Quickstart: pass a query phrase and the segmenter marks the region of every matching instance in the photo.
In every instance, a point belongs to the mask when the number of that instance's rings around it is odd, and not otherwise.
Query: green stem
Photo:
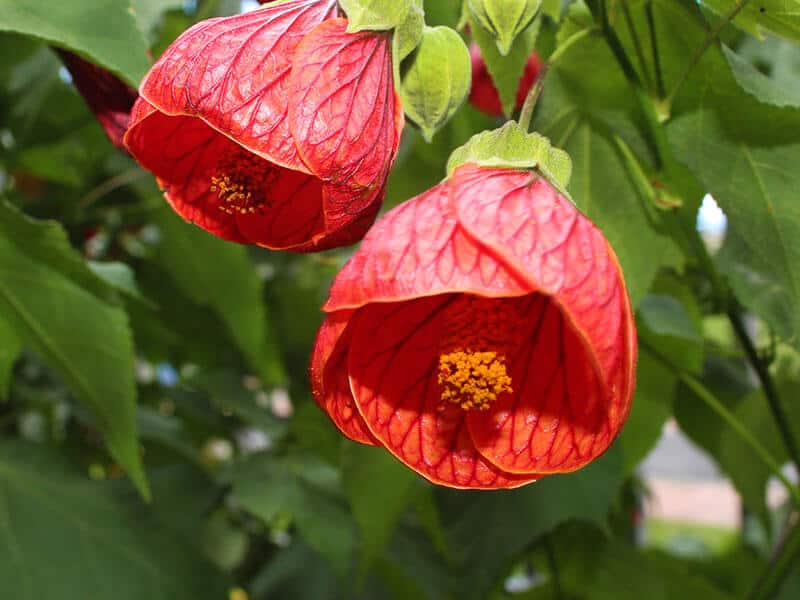
[[[665,93],[665,89],[659,51],[658,47],[653,6],[652,2],[648,2],[646,9],[646,13],[651,43],[651,50],[653,57],[656,76],[657,95],[659,99],[664,98]]]
[[[749,600],[770,600],[774,598],[793,565],[800,555],[800,523],[795,523],[778,552],[748,596]]]
[[[631,37],[642,74],[643,74],[647,89],[652,88],[652,84],[640,39],[634,25],[632,16],[628,4],[630,0],[622,0],[621,4],[623,15],[625,19],[627,28]]]
[[[699,398],[721,418],[758,457],[767,468],[771,471],[773,475],[781,481],[795,504],[800,506],[800,490],[783,473],[780,464],[722,402],[697,378],[674,365],[671,361],[648,343],[640,341],[641,346],[655,358],[675,373],[679,380],[692,390]]]
[[[800,469],[800,454],[797,443],[789,425],[790,421],[782,405],[778,392],[768,368],[760,356],[752,340],[745,327],[739,307],[733,301],[728,310],[728,317],[735,333],[760,381],[775,422],[778,428],[789,457],[796,467]]]
[[[723,29],[738,15],[749,2],[749,0],[739,0],[736,4],[707,35],[704,41],[695,51],[685,69],[678,78],[676,83],[666,99],[666,105],[671,106],[680,89],[692,72],[708,49],[718,38]]]
[[[551,68],[575,43],[597,31],[595,27],[590,27],[577,32],[571,36],[552,53],[542,68],[535,83],[532,87],[528,94],[521,110],[518,122],[524,131],[528,131],[531,123],[534,110],[543,89],[545,80]]]

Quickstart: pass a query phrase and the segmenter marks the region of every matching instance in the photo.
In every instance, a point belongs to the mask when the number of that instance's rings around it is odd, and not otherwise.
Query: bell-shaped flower
[[[314,251],[359,241],[374,220],[384,195],[386,179],[397,151],[404,120],[393,82],[390,31],[347,33],[347,20],[340,17],[336,0],[288,0],[239,15],[202,21],[184,33],[165,51],[144,79],[124,142],[143,167],[153,172],[169,203],[185,219],[226,240],[297,251]]]
[[[372,229],[333,283],[311,360],[311,382],[316,401],[345,435],[359,442],[383,446],[398,459],[434,483],[461,488],[512,488],[551,474],[575,471],[601,455],[611,444],[628,415],[634,384],[637,345],[632,311],[618,260],[599,229],[534,171],[482,167],[468,163],[456,169],[447,181],[388,212]]]

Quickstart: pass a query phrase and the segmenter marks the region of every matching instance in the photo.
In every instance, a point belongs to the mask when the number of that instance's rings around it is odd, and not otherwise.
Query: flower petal
[[[240,233],[233,218],[216,208],[219,202],[216,194],[211,191],[211,180],[220,157],[239,147],[232,141],[216,132],[199,119],[184,116],[172,117],[163,114],[140,97],[134,106],[131,116],[131,124],[124,138],[126,145],[143,167],[154,173],[167,201],[181,217],[224,239],[240,243],[248,243],[247,239]]]
[[[372,434],[396,457],[432,482],[460,488],[511,488],[536,480],[535,476],[522,476],[505,473],[484,459],[477,451],[467,430],[464,411],[456,405],[443,402],[437,378],[437,371],[443,312],[453,299],[454,295],[441,295],[406,302],[370,305],[358,310],[351,325],[354,329],[350,345],[348,366],[351,387],[356,404]]]
[[[288,108],[289,80],[294,52],[304,35],[324,20],[336,16],[338,9],[334,0],[291,0],[239,15],[202,21],[182,34],[162,55],[145,78],[140,89],[140,94],[159,110],[170,115],[186,115],[200,117],[215,129],[234,138],[249,150],[275,163],[295,170],[308,171],[299,158],[290,134],[286,117]]]
[[[325,312],[359,307],[371,302],[397,301],[450,292],[471,292],[476,294],[500,297],[526,294],[531,291],[521,279],[506,268],[503,263],[468,236],[454,217],[448,184],[440,184],[421,195],[402,204],[388,212],[368,233],[360,247],[340,272],[332,285],[329,298],[324,307]]]
[[[312,173],[340,188],[326,198],[325,212],[328,229],[337,229],[355,219],[364,208],[372,203],[383,185],[395,156],[403,124],[403,116],[393,86],[390,33],[372,32],[346,33],[347,21],[343,19],[330,19],[319,25],[305,37],[295,52],[289,86],[289,126],[301,157]]]
[[[197,118],[185,116],[169,116],[159,112],[140,97],[135,106],[130,127],[125,139],[127,146],[145,168],[153,172],[169,203],[185,219],[225,239],[241,243],[253,243],[275,249],[295,249],[304,247],[312,237],[323,235],[322,198],[322,182],[310,175],[281,167],[253,155]],[[254,204],[258,206],[253,213],[226,212],[218,192],[212,190],[214,181],[232,160],[242,162],[247,155],[253,157],[249,167],[264,179],[254,192]]]
[[[456,170],[450,180],[459,222],[469,234],[499,256],[509,268],[527,279],[529,287],[553,297],[574,329],[584,337],[591,356],[602,374],[604,386],[609,395],[608,415],[612,431],[617,432],[628,415],[635,376],[636,342],[631,310],[620,267],[615,255],[600,231],[569,202],[544,181],[528,173],[498,169],[488,169],[467,165]]]
[[[55,49],[71,75],[74,86],[82,96],[111,141],[116,147],[125,150],[122,140],[129,123],[132,106],[137,98],[137,91],[110,72],[66,50]]]
[[[327,316],[318,333],[315,342],[310,367],[310,378],[314,399],[330,418],[341,432],[352,440],[369,445],[378,445],[355,406],[350,387],[347,369],[347,351],[352,335],[351,330],[347,328],[353,311],[342,311]]]
[[[467,416],[468,428],[475,444],[482,455],[502,470],[515,473],[558,473],[576,470],[599,456],[608,447],[616,432],[606,415],[606,396],[583,340],[574,330],[555,302],[547,296],[536,294],[518,311],[509,306],[504,310],[511,328],[506,337],[518,336],[522,343],[511,353],[510,374],[514,393],[501,395],[486,412],[472,411]]]

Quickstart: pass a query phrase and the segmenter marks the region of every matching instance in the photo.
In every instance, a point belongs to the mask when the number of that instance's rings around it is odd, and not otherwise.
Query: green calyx
[[[563,195],[569,199],[567,188],[572,173],[572,162],[570,157],[565,151],[552,147],[548,138],[536,133],[527,133],[517,122],[509,121],[499,129],[482,132],[474,136],[464,145],[454,151],[448,160],[447,169],[449,177],[457,167],[467,163],[490,167],[524,170],[535,170]]]
[[[400,64],[421,42],[425,25],[423,0],[338,0],[348,20],[348,33],[355,33],[361,31],[392,31],[392,50],[395,85],[400,86]]]
[[[406,60],[401,67],[401,77],[400,94],[405,112],[421,129],[425,140],[430,141],[437,130],[446,124],[469,94],[471,82],[471,65],[469,52],[460,35],[448,27],[424,27],[421,43]]]
[[[541,9],[542,0],[467,0],[469,10],[474,20],[487,32],[492,36],[499,51],[502,56],[508,55],[517,36],[530,25]]]
[[[345,13],[349,22],[348,32],[353,33],[365,30],[378,31],[392,30],[401,26],[408,17],[412,7],[420,5],[416,0],[339,0],[339,4]]]
[[[412,0],[411,5],[403,21],[396,26],[393,39],[393,57],[397,65],[404,59],[411,54],[414,50],[421,42],[425,25],[423,2],[422,0]]]

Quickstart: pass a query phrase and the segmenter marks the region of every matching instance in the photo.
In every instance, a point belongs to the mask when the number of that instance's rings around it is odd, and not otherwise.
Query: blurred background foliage
[[[725,46],[707,52],[665,110],[660,140],[618,63],[617,49],[640,59],[631,64],[643,88],[663,102],[708,32],[735,3],[662,0],[545,2],[536,46],[544,58],[573,32],[595,25],[599,4],[609,9],[612,36],[592,35],[575,44],[549,74],[534,126],[571,154],[575,165],[571,191],[578,205],[604,230],[620,256],[637,313],[642,345],[634,410],[618,442],[599,460],[574,475],[553,476],[513,492],[466,492],[432,487],[380,450],[344,441],[311,399],[306,376],[308,355],[330,281],[351,251],[299,256],[228,244],[184,223],[165,205],[151,177],[107,140],[49,44],[68,47],[114,71],[134,87],[150,63],[179,33],[201,18],[238,12],[242,3],[229,0],[81,0],[65,3],[0,0],[0,550],[0,596],[22,600],[343,599],[722,599],[748,596],[769,565],[798,553],[792,499],[768,504],[766,490],[773,473],[703,395],[708,393],[780,464],[791,462],[765,394],[763,368],[783,401],[783,428],[800,437],[799,278],[800,53],[797,22],[747,10],[721,31]],[[741,497],[742,527],[723,531],[641,519],[649,489],[638,471],[668,422],[675,422],[730,480]],[[499,125],[466,104],[429,145],[409,125],[389,185],[387,209],[441,181],[449,153],[476,132]],[[710,191],[729,215],[727,235],[714,230],[700,247],[695,225],[699,206]],[[461,0],[425,0],[427,24],[457,26]],[[800,598],[800,570],[791,563],[775,598]]]

